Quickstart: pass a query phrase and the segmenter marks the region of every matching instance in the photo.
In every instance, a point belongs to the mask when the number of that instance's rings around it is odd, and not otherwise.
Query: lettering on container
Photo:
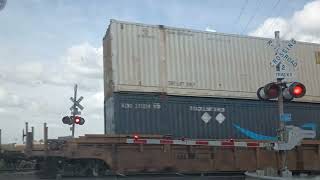
[[[143,29],[142,30],[142,34],[138,34],[138,38],[142,38],[155,39],[155,36],[154,35],[150,35],[149,32],[150,31],[146,28],[145,28]]]
[[[208,111],[217,112],[225,112],[225,108],[218,107],[204,106],[189,106],[189,110],[191,111],[206,112],[204,111],[210,112]]]
[[[154,109],[158,110],[156,109],[161,109],[161,107],[160,103],[154,103],[150,104],[142,103],[138,103],[134,104],[130,103],[121,103],[121,108],[126,109]]]
[[[180,31],[167,31],[168,33],[169,34],[181,36],[187,36],[191,37],[195,35],[192,33]]]
[[[176,81],[168,81],[168,86],[184,87],[189,88],[191,87],[195,87],[196,83],[194,82],[186,82],[180,81],[182,82]]]

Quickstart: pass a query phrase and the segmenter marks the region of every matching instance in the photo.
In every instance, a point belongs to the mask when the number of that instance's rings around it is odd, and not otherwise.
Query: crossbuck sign
[[[271,62],[272,67],[273,66],[276,66],[276,78],[292,78],[294,74],[293,72],[294,68],[296,68],[298,64],[296,60],[294,58],[290,57],[288,53],[289,53],[292,48],[293,50],[293,48],[297,42],[293,39],[292,39],[283,47],[278,47],[275,43],[274,41],[270,40],[267,43],[267,45],[273,48],[275,52],[275,55]]]
[[[78,100],[77,97],[77,83],[74,87],[74,97],[70,97],[70,101],[71,100],[73,104],[70,108],[71,112],[72,112],[73,116],[78,115],[82,114],[81,113],[78,109],[79,108],[81,110],[85,109],[84,108],[80,103],[83,99],[82,95]]]

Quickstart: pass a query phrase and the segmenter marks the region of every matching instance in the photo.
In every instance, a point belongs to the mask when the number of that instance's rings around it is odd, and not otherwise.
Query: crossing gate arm
[[[196,145],[205,146],[224,147],[231,147],[229,148],[235,147],[254,148],[265,148],[272,147],[272,143],[260,142],[256,142],[252,141],[246,142],[241,142],[228,140],[218,141],[198,140],[179,140],[161,139],[126,139],[126,143],[129,144],[157,144],[162,145],[160,144],[184,145],[189,145],[191,146]]]

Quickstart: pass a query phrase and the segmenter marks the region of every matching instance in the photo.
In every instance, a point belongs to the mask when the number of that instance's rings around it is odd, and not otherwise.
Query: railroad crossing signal
[[[288,139],[288,135],[287,126],[285,126],[285,121],[292,118],[284,118],[284,106],[283,104],[284,100],[289,101],[295,98],[300,98],[304,96],[306,91],[305,87],[303,84],[296,82],[288,84],[287,82],[283,82],[283,79],[288,78],[292,78],[294,69],[297,67],[297,62],[292,58],[288,54],[293,47],[296,43],[295,39],[291,39],[285,47],[281,47],[280,42],[280,31],[275,31],[275,41],[270,40],[267,44],[272,47],[275,51],[275,56],[271,62],[271,65],[276,67],[276,74],[277,82],[270,83],[265,86],[258,89],[257,94],[259,99],[264,100],[274,99],[277,98],[278,102],[278,111],[280,120],[279,123],[279,128],[277,132],[279,140],[279,144],[288,144],[290,139]],[[282,169],[288,173],[286,157],[282,152]],[[280,150],[288,150],[288,148],[277,148]],[[290,65],[288,69],[286,65]],[[290,66],[292,70],[289,72]]]
[[[82,95],[78,100],[77,97],[77,83],[74,87],[74,97],[70,97],[70,101],[71,100],[73,104],[70,108],[71,114],[71,116],[64,116],[62,119],[62,121],[64,124],[71,125],[73,126],[69,129],[72,131],[72,137],[74,137],[75,125],[76,124],[83,125],[85,122],[84,118],[80,117],[81,111],[78,110],[78,108],[81,110],[85,109],[84,108],[80,103],[83,99]]]
[[[306,92],[306,90],[305,86],[301,83],[297,82],[289,83],[279,83],[273,82],[259,88],[257,92],[257,95],[260,100],[269,100],[278,98],[280,95],[281,92],[284,99],[284,100],[289,101],[293,100],[295,98],[300,98],[304,96]]]
[[[81,125],[83,125],[85,122],[84,118],[83,118],[79,116],[66,116],[62,118],[62,122],[65,124],[72,125],[73,123]]]

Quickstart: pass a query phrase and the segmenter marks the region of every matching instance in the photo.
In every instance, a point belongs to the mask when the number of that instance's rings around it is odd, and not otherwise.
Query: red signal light
[[[79,116],[75,116],[73,120],[74,123],[76,124],[83,125],[85,122],[84,118],[83,118]]]
[[[303,90],[300,86],[296,86],[295,88],[294,86],[293,93],[293,94],[298,95],[300,95],[301,94]]]
[[[139,137],[138,135],[134,135],[134,139],[136,140],[140,138]]]
[[[292,83],[289,87],[289,91],[291,95],[295,98],[300,98],[304,96],[306,92],[306,88],[305,87],[302,83],[296,82]]]
[[[76,116],[74,120],[74,121],[76,124],[80,124],[81,120],[81,117]]]

